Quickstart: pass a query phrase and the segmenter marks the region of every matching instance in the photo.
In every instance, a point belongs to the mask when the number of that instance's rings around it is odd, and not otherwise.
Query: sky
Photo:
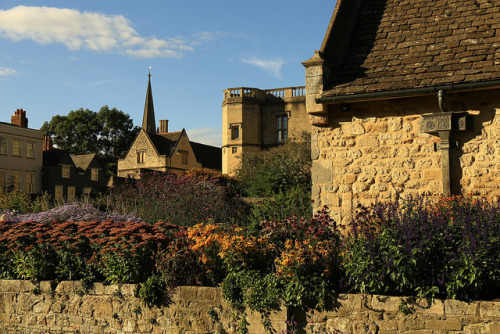
[[[136,125],[141,126],[147,86],[148,74],[150,70],[156,120],[169,119],[169,131],[179,131],[185,128],[190,140],[221,147],[223,89],[245,87],[267,89],[305,85],[305,71],[301,63],[313,56],[320,47],[335,5],[335,0],[256,0],[252,1],[202,0],[156,0],[128,1],[120,0],[24,1],[0,0],[0,121],[8,122],[16,109],[26,110],[30,128],[38,129],[55,115],[66,115],[72,110],[83,108],[98,112],[103,105],[118,109],[130,115]]]

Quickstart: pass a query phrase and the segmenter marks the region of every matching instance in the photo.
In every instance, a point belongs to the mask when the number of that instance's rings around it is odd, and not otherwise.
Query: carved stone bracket
[[[424,115],[420,124],[420,128],[422,133],[437,134],[441,140],[440,148],[442,157],[442,172],[443,194],[445,196],[449,196],[451,192],[450,180],[450,137],[453,132],[473,130],[473,117],[466,112],[444,112],[428,115]]]

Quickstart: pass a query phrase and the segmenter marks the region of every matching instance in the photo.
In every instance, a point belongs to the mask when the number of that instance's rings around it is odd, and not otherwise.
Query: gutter
[[[433,94],[442,91],[466,91],[490,88],[496,86],[500,86],[500,80],[495,80],[491,81],[487,81],[470,83],[464,83],[429,87],[415,88],[396,90],[365,93],[337,96],[331,96],[316,98],[315,102],[319,104],[324,103],[347,102],[355,102],[367,100],[386,99],[408,97],[416,95],[424,95]]]

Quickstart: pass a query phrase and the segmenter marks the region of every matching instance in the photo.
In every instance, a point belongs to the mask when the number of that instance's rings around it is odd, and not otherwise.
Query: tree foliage
[[[55,115],[50,122],[45,122],[40,130],[52,136],[54,144],[57,148],[68,151],[71,154],[86,154],[97,153],[105,163],[109,171],[115,171],[117,159],[122,158],[126,153],[139,131],[139,127],[133,125],[133,122],[129,115],[115,108],[110,109],[108,106],[103,106],[98,113],[91,110],[81,108],[72,112],[71,110],[67,116]]]
[[[272,197],[282,192],[286,192],[299,186],[302,189],[309,191],[311,184],[311,166],[310,135],[306,133],[295,140],[289,140],[285,144],[255,153],[243,153],[240,166],[236,173],[237,178],[242,182],[243,192],[246,196],[253,197]]]

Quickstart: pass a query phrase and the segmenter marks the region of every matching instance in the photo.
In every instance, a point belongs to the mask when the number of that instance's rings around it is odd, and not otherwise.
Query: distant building
[[[118,161],[118,177],[138,179],[143,171],[151,171],[170,172],[180,175],[193,168],[208,168],[221,170],[221,149],[217,147],[191,142],[185,130],[174,132],[168,132],[168,120],[160,120],[159,129],[157,130],[156,126],[150,75],[149,75],[142,127],[138,135],[129,150],[126,156]]]
[[[43,156],[43,180],[42,189],[52,196],[55,200],[71,201],[83,195],[88,195],[92,196],[100,193],[104,193],[107,189],[107,181],[103,164],[99,157],[95,154],[79,155],[71,155],[66,151],[52,148],[50,137],[46,136],[45,138]]]
[[[311,132],[311,126],[309,122],[305,104],[305,87],[289,87],[285,88],[263,90],[252,88],[232,88],[224,90],[224,96],[222,108],[222,121],[223,125],[222,136],[223,143],[222,150],[223,159],[222,170],[224,174],[233,174],[239,165],[242,152],[256,152],[280,144],[287,139],[303,132]]]
[[[0,186],[1,190],[8,189],[20,190],[29,194],[39,193],[41,189],[42,153],[43,133],[38,130],[28,128],[28,120],[26,113],[23,109],[18,109],[11,118],[11,123],[0,122]]]

